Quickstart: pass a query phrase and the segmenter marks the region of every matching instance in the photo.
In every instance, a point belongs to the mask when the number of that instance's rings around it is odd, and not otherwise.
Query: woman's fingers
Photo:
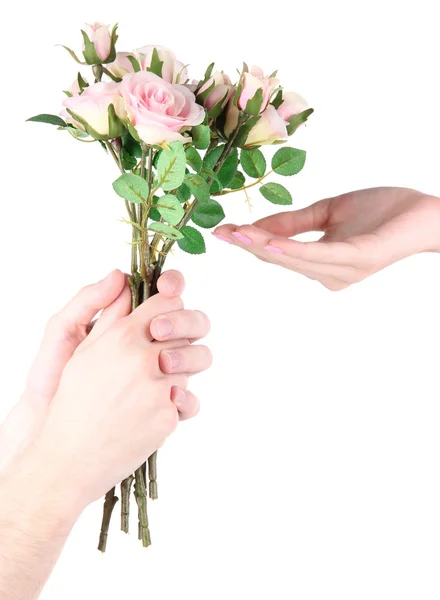
[[[191,341],[195,341],[204,337],[209,333],[210,327],[210,323],[208,318],[203,312],[195,310],[179,310],[165,315],[161,315],[153,319],[150,326],[150,331],[153,338],[158,341],[172,340],[185,338]]]
[[[191,392],[180,387],[174,386],[171,392],[171,400],[175,405],[178,411],[180,420],[187,420],[196,416],[200,409],[200,403],[197,397]]]
[[[329,200],[322,200],[310,206],[299,210],[280,213],[261,219],[254,223],[255,226],[277,236],[286,237],[291,237],[298,234],[310,231],[325,231],[329,216]]]

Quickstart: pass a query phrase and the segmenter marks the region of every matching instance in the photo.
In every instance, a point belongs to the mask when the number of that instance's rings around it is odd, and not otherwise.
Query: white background
[[[297,275],[262,264],[238,249],[208,238],[208,253],[201,258],[178,254],[169,263],[182,269],[188,281],[186,305],[207,311],[214,325],[209,341],[216,358],[212,370],[194,380],[192,389],[203,399],[201,417],[182,425],[160,454],[160,499],[149,512],[154,546],[144,552],[134,536],[126,537],[114,526],[105,556],[95,550],[101,515],[101,502],[89,508],[78,524],[42,597],[46,600],[125,598],[208,600],[254,598],[309,600],[436,599],[440,598],[439,357],[440,258],[436,255],[415,256],[341,293],[332,293]],[[434,18],[434,2],[348,1],[287,3],[207,2],[203,0],[129,3],[77,0],[74,4],[11,3],[0,41],[2,61],[1,127],[2,175],[1,259],[2,263],[1,418],[17,400],[46,319],[82,286],[99,279],[116,266],[127,271],[129,230],[118,221],[124,207],[110,188],[117,171],[97,145],[82,145],[50,126],[23,123],[33,113],[58,112],[63,90],[75,76],[76,66],[56,42],[80,49],[80,28],[84,21],[120,22],[120,50],[151,43],[169,45],[198,78],[211,60],[232,74],[243,60],[262,65],[268,73],[278,67],[285,88],[302,93],[317,111],[292,143],[309,151],[305,171],[289,181],[296,207],[351,189],[380,185],[409,186],[440,195],[439,169],[440,109],[438,20]],[[252,215],[239,195],[228,196],[225,205],[229,221],[249,222],[276,210],[256,193]]]

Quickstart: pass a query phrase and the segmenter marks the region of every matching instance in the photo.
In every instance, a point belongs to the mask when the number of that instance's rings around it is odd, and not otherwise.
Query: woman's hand
[[[321,283],[330,290],[341,290],[364,279],[370,275],[403,258],[424,251],[440,252],[440,199],[411,189],[385,187],[352,192],[333,198],[322,200],[302,210],[280,213],[263,219],[250,226],[221,225],[213,234],[219,239],[236,245],[252,253],[261,260],[279,265],[302,274]],[[309,231],[324,231],[324,235],[318,242],[301,242],[287,238]]]

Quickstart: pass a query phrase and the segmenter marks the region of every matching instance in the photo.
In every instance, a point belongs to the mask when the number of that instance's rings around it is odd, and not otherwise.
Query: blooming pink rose
[[[308,104],[304,98],[298,94],[293,92],[289,92],[287,93],[283,93],[283,101],[278,108],[278,112],[283,119],[287,122],[294,115],[299,114],[303,112],[308,108]]]
[[[220,102],[223,109],[225,107],[235,89],[231,82],[230,78],[222,72],[216,71],[199,90],[197,94],[201,94],[210,88],[214,83],[214,87],[205,99],[203,103],[206,109],[209,111],[217,104]]]
[[[288,137],[287,127],[288,123],[280,116],[274,106],[269,105],[264,112],[260,115],[260,119],[257,123],[251,130],[246,140],[245,147],[273,144],[275,142],[282,141],[286,141]]]
[[[127,52],[117,52],[116,55],[115,61],[110,63],[105,66],[110,72],[113,75],[118,78],[123,78],[123,76],[134,71],[133,67],[131,63],[128,59],[128,56],[134,56],[134,54]]]
[[[158,51],[159,59],[163,62],[162,69],[162,79],[168,82],[183,84],[187,82],[188,78],[188,73],[185,65],[177,60],[173,52],[165,47],[157,45],[148,45],[136,50],[135,53],[139,61],[142,70],[145,71],[151,66],[154,48]]]
[[[91,24],[87,24],[84,26],[84,30],[90,40],[94,45],[96,53],[101,61],[105,61],[109,56],[111,52],[111,48],[112,44],[111,39],[111,33],[108,26],[98,22]]]
[[[238,105],[241,110],[245,110],[247,105],[248,101],[253,99],[258,90],[262,90],[262,102],[259,111],[260,113],[264,111],[269,103],[272,95],[274,91],[280,82],[279,79],[272,77],[271,78],[265,77],[261,67],[253,66],[250,71],[243,74],[242,85],[242,90],[238,101]]]
[[[184,142],[190,141],[191,138],[182,136],[182,132],[202,123],[205,117],[205,110],[196,103],[194,94],[183,85],[170,83],[150,72],[139,71],[141,72],[126,75],[119,85],[122,96],[125,102],[128,117],[131,123],[135,128],[141,140],[150,145],[163,145],[177,140]]]
[[[88,130],[83,124],[77,121],[68,111],[69,109],[84,121],[96,132],[101,136],[106,137],[117,137],[122,134],[123,127],[120,125],[118,131],[112,131],[110,125],[108,113],[109,106],[113,104],[116,115],[119,119],[123,120],[126,115],[125,105],[120,93],[119,84],[111,82],[101,82],[92,85],[85,89],[81,95],[73,96],[65,99],[63,103],[64,110],[59,114],[64,117],[65,121],[82,130]]]

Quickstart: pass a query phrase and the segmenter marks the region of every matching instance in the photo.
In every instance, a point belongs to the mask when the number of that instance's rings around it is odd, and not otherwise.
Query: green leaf
[[[63,119],[58,116],[49,114],[41,114],[28,119],[26,120],[32,122],[38,122],[50,124],[55,125],[61,127],[67,127],[67,125]]]
[[[251,130],[260,120],[262,116],[258,115],[260,116],[251,117],[240,129],[234,141],[234,145],[241,148],[245,146],[248,137]]]
[[[169,191],[178,188],[183,182],[185,175],[186,161],[186,157],[183,145],[181,142],[176,141],[169,144],[169,151],[163,150],[160,155],[157,164],[158,177],[161,188],[165,191]]]
[[[194,147],[190,146],[186,149],[187,164],[196,172],[199,172],[202,166],[202,159],[200,155]]]
[[[183,203],[188,201],[191,197],[191,192],[188,186],[184,183],[177,189],[176,195],[179,201],[179,202]]]
[[[148,214],[148,218],[154,221],[160,221],[162,217],[161,216],[158,210],[155,206],[158,202],[159,201],[159,197],[155,196],[154,195],[152,201],[154,206],[150,207]]]
[[[192,219],[196,225],[205,228],[210,228],[214,227],[220,223],[225,217],[224,211],[222,207],[216,200],[211,199],[206,202],[200,204],[198,208],[193,215]]]
[[[106,64],[114,62],[116,58],[116,43],[118,39],[117,28],[118,30],[118,24],[116,23],[113,28],[111,34],[111,39],[110,52],[108,56],[103,62]]]
[[[77,63],[83,65],[87,64],[87,63],[80,61],[75,52],[68,47],[63,45],[58,44],[57,46],[63,47]]]
[[[213,61],[208,67],[204,75],[204,79],[205,81],[209,79],[211,77],[215,64]]]
[[[253,178],[258,178],[263,177],[266,171],[266,161],[264,156],[262,152],[258,149],[252,149],[250,150],[242,150],[240,157],[241,166],[246,174]]]
[[[134,139],[131,135],[126,135],[121,138],[122,140],[123,149],[132,157],[141,158],[142,154],[142,151],[140,143]]]
[[[167,238],[174,240],[179,240],[183,238],[183,234],[177,229],[169,225],[159,222],[155,222],[150,224],[147,228],[148,231],[152,231],[160,234]]]
[[[205,125],[199,125],[192,128],[191,133],[194,146],[199,149],[208,149],[210,142],[210,136],[211,134],[209,126]]]
[[[263,89],[259,88],[256,92],[253,98],[248,101],[244,110],[245,113],[255,116],[259,114],[261,110],[263,102]]]
[[[272,161],[272,168],[275,173],[284,176],[291,176],[300,172],[304,166],[306,158],[306,151],[287,147],[285,147],[278,150],[274,155]]]
[[[269,201],[275,204],[282,205],[288,205],[292,204],[292,198],[290,192],[283,186],[277,183],[268,183],[268,184],[261,186],[260,189],[261,194]]]
[[[94,43],[90,41],[90,40],[87,34],[84,30],[81,30],[84,42],[84,46],[83,55],[85,60],[88,65],[99,65],[103,62],[97,54]]]
[[[141,68],[139,62],[136,58],[136,57],[131,55],[127,55],[126,59],[127,58],[131,64],[135,73],[141,71]]]
[[[128,173],[122,175],[113,183],[113,187],[116,193],[121,197],[132,203],[139,204],[147,199],[149,192],[147,182],[140,176]]]
[[[246,180],[245,181],[245,177],[241,171],[237,171],[234,176],[229,186],[230,189],[234,189],[234,190],[242,188],[245,184]]]
[[[184,226],[180,231],[183,235],[182,239],[178,240],[178,246],[184,251],[190,254],[202,254],[206,252],[205,242],[202,235],[199,231],[194,228],[190,226]]]
[[[205,202],[209,200],[210,196],[210,192],[208,186],[206,182],[200,175],[196,174],[187,174],[185,177],[185,183],[189,188],[192,194],[195,198],[201,202]]]
[[[217,173],[218,179],[222,185],[220,187],[215,180],[211,186],[211,192],[216,193],[221,190],[221,188],[227,187],[230,183],[236,172],[238,167],[238,152],[235,148]],[[224,149],[225,145],[220,145],[215,148],[205,155],[203,163],[206,168],[213,170],[215,167]]]
[[[292,135],[298,128],[301,124],[305,123],[310,115],[314,112],[314,108],[310,108],[297,115],[293,115],[290,119],[287,128],[288,135]]]
[[[163,61],[160,60],[157,48],[155,48],[154,47],[152,56],[151,63],[147,70],[155,74],[160,77],[162,77],[162,75]]]
[[[79,71],[78,73],[77,78],[79,89],[80,87],[80,92],[82,93],[86,87],[89,87],[89,85],[82,76],[82,75]]]
[[[171,194],[167,194],[159,198],[157,204],[157,208],[159,212],[163,219],[171,225],[175,225],[179,224],[185,214],[184,210],[176,196]]]
[[[213,181],[212,182],[216,182],[219,191],[223,191],[223,186],[216,173],[210,168],[205,165],[203,165],[201,170],[200,173],[205,179],[209,178]],[[212,188],[213,183],[211,185],[211,190]]]
[[[116,114],[115,109],[113,104],[109,104],[108,110],[109,133],[108,138],[114,139],[126,134],[127,130],[124,123]]]
[[[277,110],[283,101],[283,93],[282,89],[280,89],[272,102],[272,104]]]
[[[124,147],[123,147],[120,154],[121,158],[122,165],[125,170],[129,170],[131,171],[136,166],[137,162],[137,161],[135,157],[130,155]]]

